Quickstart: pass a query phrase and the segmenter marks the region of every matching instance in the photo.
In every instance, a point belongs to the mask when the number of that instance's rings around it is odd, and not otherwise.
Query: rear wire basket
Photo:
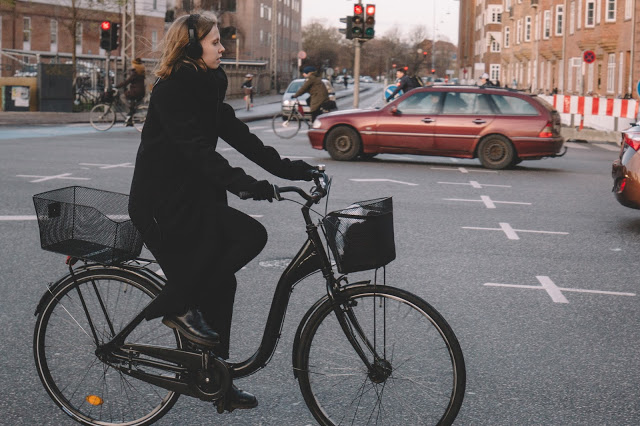
[[[384,266],[396,258],[394,236],[392,198],[388,197],[373,200],[357,202],[347,208],[329,213],[323,219],[324,226],[328,244],[335,258],[338,270],[341,274],[374,269]]]
[[[142,237],[131,221],[128,214],[128,195],[78,186],[72,186],[38,194],[33,197],[40,233],[41,247],[46,250],[108,265],[134,259],[139,256],[142,248]]]

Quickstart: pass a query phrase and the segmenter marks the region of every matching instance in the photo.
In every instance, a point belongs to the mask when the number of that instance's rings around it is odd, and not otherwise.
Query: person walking
[[[129,114],[124,125],[129,126],[133,126],[133,116],[137,106],[146,94],[145,82],[146,70],[140,58],[136,58],[131,61],[132,67],[129,74],[129,77],[114,87],[119,88],[128,87],[124,93],[129,105]]]
[[[311,66],[306,66],[303,70],[303,76],[306,80],[298,90],[292,97],[296,98],[305,93],[309,93],[310,96],[307,102],[310,108],[311,114],[311,121],[313,122],[322,112],[321,108],[329,99],[327,88],[321,78],[317,76],[315,67]]]
[[[253,75],[248,73],[245,77],[246,79],[243,83],[241,87],[244,91],[245,99],[247,102],[247,111],[249,111],[252,107],[253,109]],[[249,97],[248,99],[246,98]]]
[[[223,359],[229,359],[231,322],[237,283],[235,273],[261,252],[267,241],[267,234],[263,225],[247,214],[228,205],[227,193],[259,200],[273,201],[274,187],[266,180],[257,180],[238,167],[234,167],[216,150],[219,137],[247,158],[273,175],[290,180],[312,180],[313,167],[301,160],[292,161],[281,157],[274,148],[267,146],[236,116],[233,108],[224,102],[228,79],[220,64],[225,49],[222,45],[215,15],[205,13],[181,16],[172,23],[165,36],[161,57],[155,71],[158,79],[153,89],[138,151],[130,190],[129,216],[165,274],[167,282],[160,293],[143,311],[147,320],[163,316],[162,322],[196,345],[207,348]],[[256,396],[232,386],[225,399],[226,408],[252,408],[258,405]]]

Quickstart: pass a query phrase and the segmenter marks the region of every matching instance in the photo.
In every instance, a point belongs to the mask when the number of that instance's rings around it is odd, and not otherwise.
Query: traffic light
[[[375,32],[374,28],[375,20],[375,9],[376,9],[375,5],[367,4],[365,10],[364,39],[370,39],[374,38]]]
[[[351,38],[357,39],[363,37],[364,31],[364,9],[362,4],[354,4],[354,14],[352,17],[351,34]]]
[[[100,26],[101,33],[100,38],[100,48],[105,50],[110,51],[111,43],[111,27],[112,25],[110,21],[103,21]]]
[[[435,74],[435,68],[432,68],[431,71],[432,74]]]
[[[119,45],[119,23],[112,23],[111,25],[110,46],[110,50],[114,50],[118,49]]]
[[[345,18],[340,18],[340,22],[342,23],[346,23],[346,28],[342,29],[339,29],[339,32],[345,34],[347,39],[353,39],[352,28],[352,21],[353,17],[349,16]]]

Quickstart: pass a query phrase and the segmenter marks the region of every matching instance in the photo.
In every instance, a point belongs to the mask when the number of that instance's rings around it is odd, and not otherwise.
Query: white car
[[[295,79],[288,86],[283,96],[282,103],[282,114],[288,114],[291,110],[291,106],[295,103],[296,99],[291,98],[300,88],[306,79]],[[303,106],[304,115],[311,118],[310,109],[306,102],[309,97],[309,93],[305,93],[297,98]],[[329,80],[323,78],[322,80],[326,87],[329,95],[329,100],[335,101],[336,99],[334,90]]]

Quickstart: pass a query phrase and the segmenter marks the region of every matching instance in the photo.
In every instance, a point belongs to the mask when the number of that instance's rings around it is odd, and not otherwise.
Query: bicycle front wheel
[[[282,138],[287,139],[293,138],[299,131],[301,125],[299,116],[295,114],[283,114],[281,113],[274,116],[272,120],[272,127],[275,134]]]
[[[89,115],[90,123],[96,130],[105,131],[111,128],[115,124],[116,114],[114,108],[108,104],[98,104],[92,108]]]
[[[113,268],[104,268],[76,273],[76,280],[69,277],[53,288],[41,307],[34,333],[34,354],[37,371],[45,388],[54,402],[76,421],[86,425],[145,425],[153,423],[169,411],[180,395],[157,387],[127,375],[99,359],[96,353],[97,347],[107,342],[135,317],[159,291],[153,283],[137,275]],[[179,338],[173,331],[154,320],[140,323],[127,338],[127,342],[177,348],[182,347]],[[135,359],[127,368],[142,370],[154,374],[177,376],[146,366],[137,366]]]
[[[306,403],[316,420],[322,425],[359,425],[370,424],[393,425],[450,425],[455,418],[463,401],[466,377],[462,352],[454,333],[441,315],[423,299],[403,290],[385,286],[366,285],[348,288],[341,294],[346,302],[339,308],[349,316],[349,327],[353,330],[359,327],[368,341],[369,347],[361,337],[357,338],[373,368],[368,369],[347,338],[338,321],[330,301],[323,303],[310,318],[302,334],[299,349],[296,354],[299,384]],[[374,347],[377,357],[372,356]]]
[[[134,126],[138,131],[142,132],[146,118],[148,110],[148,106],[140,106],[138,107],[137,107],[132,119]]]

